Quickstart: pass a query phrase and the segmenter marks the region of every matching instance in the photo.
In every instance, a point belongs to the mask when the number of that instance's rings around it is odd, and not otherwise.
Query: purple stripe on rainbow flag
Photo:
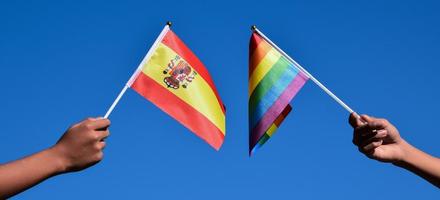
[[[286,89],[275,102],[267,111],[261,119],[257,124],[251,131],[249,141],[250,146],[249,150],[251,151],[258,141],[264,134],[271,125],[293,98],[302,87],[309,78],[300,71]]]
[[[249,121],[249,156],[264,144],[276,131],[278,127],[290,111],[290,102],[309,78],[308,76],[298,69],[285,57],[281,56],[277,62],[273,62],[273,56],[268,56],[267,52],[274,52],[282,55],[262,37],[258,33],[254,32],[251,37],[250,41],[249,74],[249,83],[253,86],[257,86],[253,90],[249,90]],[[280,61],[286,60],[283,64]]]
[[[271,126],[258,141],[251,151],[250,154],[251,155],[256,152],[256,150],[260,148],[262,146],[272,137],[274,133],[284,120],[290,112],[292,109],[292,107],[288,104],[283,110],[281,114],[276,118],[274,122]]]
[[[269,80],[278,83],[276,84],[272,84],[270,88],[266,92],[259,100],[259,102],[253,104],[256,104],[254,108],[251,107],[253,102],[257,101],[258,97],[253,99],[253,94],[249,102],[250,107],[249,110],[250,115],[249,122],[250,127],[254,127],[263,117],[264,115],[270,107],[270,106],[274,104],[281,95],[286,90],[288,86],[295,78],[300,72],[296,69],[290,63],[282,73],[282,74],[279,78],[274,80]],[[259,84],[260,84],[265,80],[261,80]],[[271,74],[266,74],[265,78],[266,77]],[[273,79],[273,77],[268,77]]]

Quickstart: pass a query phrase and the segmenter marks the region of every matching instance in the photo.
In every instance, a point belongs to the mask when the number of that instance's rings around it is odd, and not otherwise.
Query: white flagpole
[[[108,110],[105,115],[104,118],[108,118],[111,113],[122,97],[125,93],[127,89],[131,86],[137,76],[138,76],[144,65],[149,60],[159,44],[168,31],[169,29],[170,31],[171,22],[167,22],[167,23],[153,44],[150,48],[146,55],[141,62],[136,70],[127,82],[124,87],[121,91]]]
[[[262,37],[277,50],[293,64],[296,68],[304,73],[316,84],[325,92],[331,97],[345,109],[350,113],[354,113],[353,109],[352,109],[334,94],[326,87],[299,64],[294,60],[280,48],[267,37],[259,30],[258,30],[256,26],[252,26],[251,29]],[[356,115],[357,118],[360,118],[357,114]]]

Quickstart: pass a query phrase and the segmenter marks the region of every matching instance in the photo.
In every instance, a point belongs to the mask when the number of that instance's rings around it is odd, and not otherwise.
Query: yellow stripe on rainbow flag
[[[274,49],[271,49],[265,56],[257,65],[250,78],[249,79],[249,96],[251,95],[253,91],[257,86],[258,84],[270,70],[271,68],[267,66],[271,66],[273,65],[278,61],[281,56],[279,52]],[[264,45],[262,44],[261,44],[259,45]]]

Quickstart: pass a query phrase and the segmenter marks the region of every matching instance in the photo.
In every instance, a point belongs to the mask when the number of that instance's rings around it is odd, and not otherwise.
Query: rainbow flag
[[[251,155],[267,141],[271,137],[282,122],[292,109],[289,103],[306,82],[309,78],[292,63],[266,41],[261,36],[254,32],[251,37],[249,48],[249,154]]]
[[[142,96],[150,101],[208,143],[217,150],[221,147],[225,136],[225,108],[210,75],[204,65],[173,31],[166,26],[135,73],[129,81],[129,86]]]

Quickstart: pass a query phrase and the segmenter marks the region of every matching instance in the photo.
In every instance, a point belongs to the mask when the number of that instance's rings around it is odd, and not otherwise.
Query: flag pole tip
[[[252,25],[251,28],[252,31],[255,31],[257,29],[256,25]]]
[[[166,24],[166,25],[171,26],[172,24],[172,22],[171,21],[167,21]]]

